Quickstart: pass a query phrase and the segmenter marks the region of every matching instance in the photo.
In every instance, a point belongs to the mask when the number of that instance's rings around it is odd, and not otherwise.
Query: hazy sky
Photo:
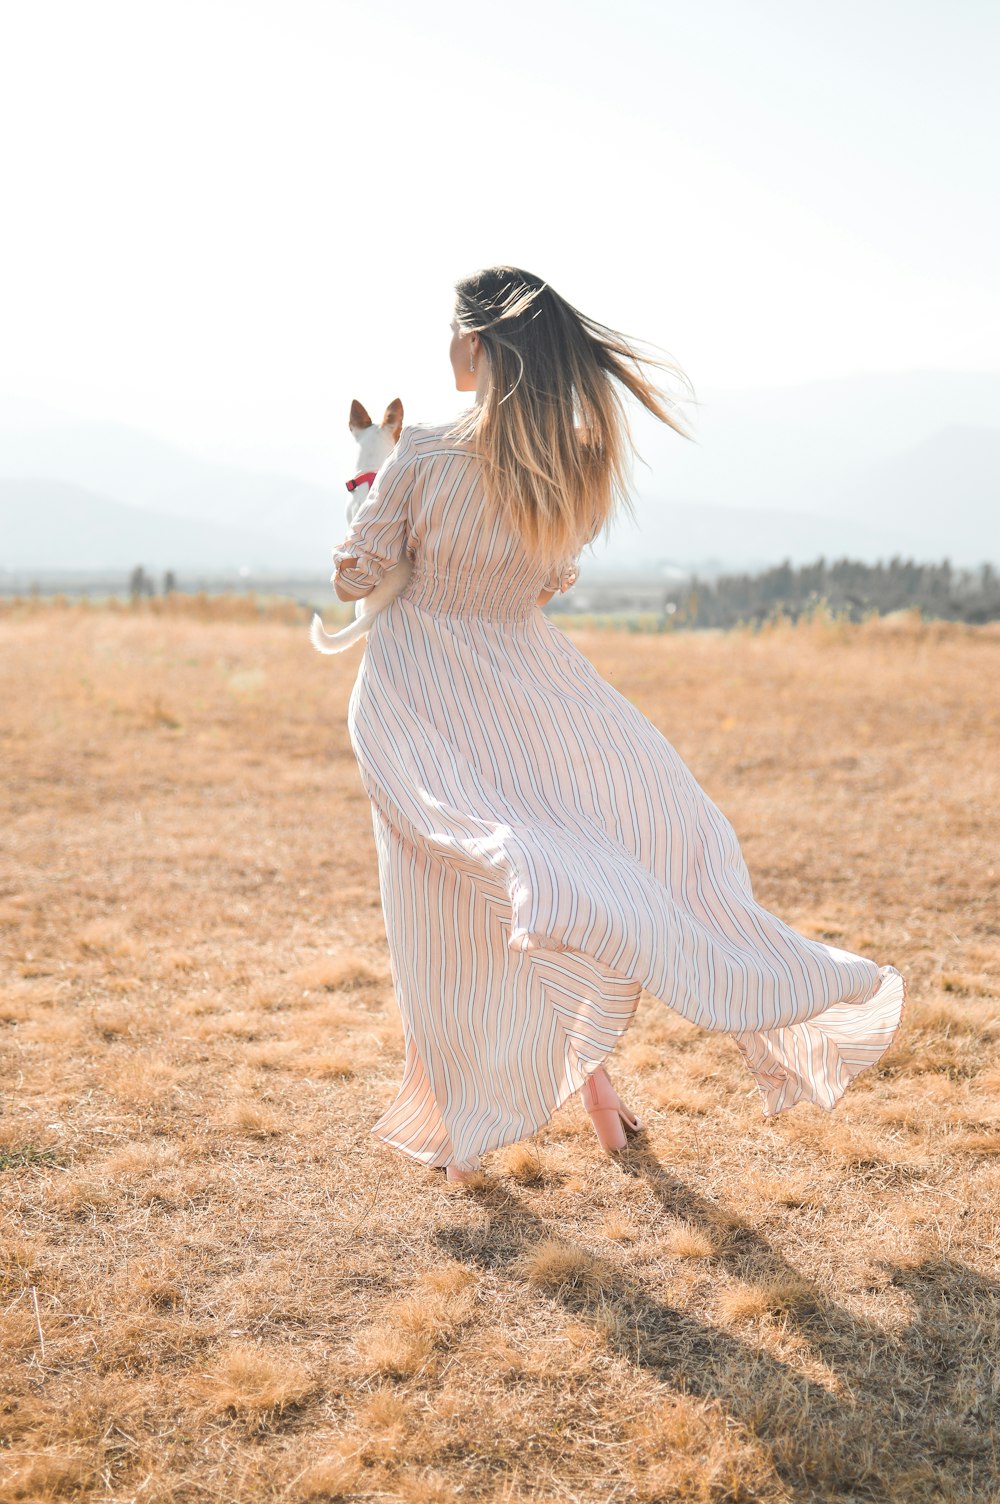
[[[410,419],[445,419],[471,399],[455,393],[447,354],[454,279],[481,265],[509,261],[543,276],[582,311],[673,354],[701,391],[732,386],[770,386],[872,371],[995,369],[999,334],[996,56],[1000,10],[992,0],[852,0],[832,6],[804,0],[523,3],[324,3],[320,0],[36,0],[4,6],[0,83],[4,220],[1,395],[136,424],[209,453],[315,471],[327,455],[338,472],[354,454],[345,424],[353,395],[375,416],[398,394]]]

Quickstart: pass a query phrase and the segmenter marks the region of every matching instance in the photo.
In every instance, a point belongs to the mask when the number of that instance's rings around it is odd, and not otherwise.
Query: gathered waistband
[[[537,597],[524,596],[523,592],[499,591],[479,577],[450,575],[414,568],[410,578],[398,597],[433,615],[483,619],[495,623],[522,623],[531,619],[538,607]]]

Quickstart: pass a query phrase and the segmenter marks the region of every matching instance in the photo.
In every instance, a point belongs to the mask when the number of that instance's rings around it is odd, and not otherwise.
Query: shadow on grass
[[[1000,1499],[996,1422],[1000,1345],[1000,1285],[954,1259],[936,1255],[906,1266],[882,1259],[872,1289],[890,1284],[902,1290],[915,1308],[908,1326],[892,1333],[859,1319],[793,1266],[747,1221],[699,1195],[642,1147],[631,1147],[617,1160],[624,1173],[641,1178],[667,1215],[683,1218],[710,1235],[717,1251],[699,1263],[778,1294],[773,1310],[717,1326],[661,1300],[649,1282],[582,1246],[558,1239],[580,1255],[557,1277],[527,1282],[577,1316],[598,1322],[612,1352],[646,1370],[675,1392],[717,1402],[768,1447],[777,1473],[801,1500],[860,1500],[897,1504],[986,1504]],[[484,1227],[440,1227],[433,1236],[441,1250],[460,1261],[523,1281],[525,1257],[556,1235],[507,1181],[496,1181],[472,1193],[490,1218]],[[753,1333],[776,1316],[831,1374],[833,1392],[755,1344]],[[779,1296],[783,1286],[792,1293],[786,1303]]]

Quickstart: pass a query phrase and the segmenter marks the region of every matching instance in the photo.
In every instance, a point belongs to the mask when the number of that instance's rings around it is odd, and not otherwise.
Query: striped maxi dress
[[[728,1034],[743,1054],[768,1118],[803,1100],[832,1109],[857,1073],[879,1060],[899,1030],[906,986],[898,970],[802,935],[757,902],[734,829],[662,733],[607,681],[537,605],[540,589],[565,591],[576,581],[578,557],[551,569],[529,556],[518,537],[487,505],[480,467],[470,445],[445,438],[446,425],[406,425],[334,555],[334,579],[352,599],[365,596],[406,552],[413,563],[409,581],[371,623],[348,708],[348,730],[371,809],[392,978],[403,1027],[405,1057],[398,1094],[370,1130],[375,1137],[426,1166],[478,1167],[483,1153],[535,1133],[606,1058],[633,1019],[642,989],[701,1027]]]

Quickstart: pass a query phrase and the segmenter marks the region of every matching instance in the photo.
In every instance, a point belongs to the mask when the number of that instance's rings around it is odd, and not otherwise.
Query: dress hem
[[[526,1129],[511,1129],[494,1141],[486,1143],[474,1160],[457,1160],[438,1150],[422,1154],[402,1145],[373,1127],[370,1132],[374,1138],[428,1168],[442,1169],[451,1163],[464,1172],[482,1169],[482,1156],[512,1144],[530,1140],[547,1126],[575,1093],[581,1091],[589,1075],[606,1065],[634,1021],[643,990],[642,983],[635,982],[637,992],[628,1014],[621,1017],[614,1042],[586,1072],[581,1069],[578,1052],[567,1053],[567,1076],[573,1083],[566,1092],[557,1098],[547,1117]],[[875,1057],[852,1070],[829,1101],[808,1097],[801,1091],[782,1101],[795,1077],[787,1069],[779,1080],[761,1081],[751,1062],[746,1060],[761,1098],[763,1118],[772,1119],[804,1100],[810,1100],[825,1111],[833,1111],[855,1079],[882,1059],[900,1034],[908,999],[906,978],[895,966],[881,966],[879,970],[880,988],[895,978],[899,979],[901,994],[898,1017],[889,1037]],[[518,952],[544,951],[566,953],[575,949],[544,933],[521,928],[512,930],[508,939],[509,948]]]
[[[897,1040],[901,1030],[908,1001],[908,990],[905,975],[893,966],[881,966],[879,970],[880,984],[885,985],[895,974],[901,985],[901,996],[898,1018],[887,1041],[874,1059],[867,1061],[853,1070],[832,1100],[811,1099],[814,1105],[826,1112],[834,1111],[850,1087],[858,1077],[879,1063]],[[780,1102],[788,1081],[792,1079],[789,1073],[779,1085],[765,1085],[755,1078],[761,1101],[763,1118],[773,1120],[804,1099],[802,1094],[796,1095],[786,1102]]]
[[[642,990],[640,985],[628,1015],[623,1015],[620,1029],[613,1045],[586,1072],[580,1071],[578,1054],[570,1062],[569,1076],[579,1076],[579,1080],[557,1099],[547,1117],[526,1131],[514,1131],[483,1147],[473,1163],[467,1160],[459,1161],[451,1157],[441,1157],[440,1152],[435,1152],[426,1157],[407,1148],[378,1132],[375,1126],[368,1131],[376,1140],[430,1169],[444,1169],[449,1163],[464,1171],[481,1169],[483,1156],[516,1143],[529,1141],[550,1124],[558,1112],[582,1089],[590,1074],[607,1065],[619,1043],[634,1021],[641,1000]],[[525,949],[547,949],[570,951],[571,947],[548,943],[523,947]],[[543,940],[550,941],[550,937],[541,936]]]

